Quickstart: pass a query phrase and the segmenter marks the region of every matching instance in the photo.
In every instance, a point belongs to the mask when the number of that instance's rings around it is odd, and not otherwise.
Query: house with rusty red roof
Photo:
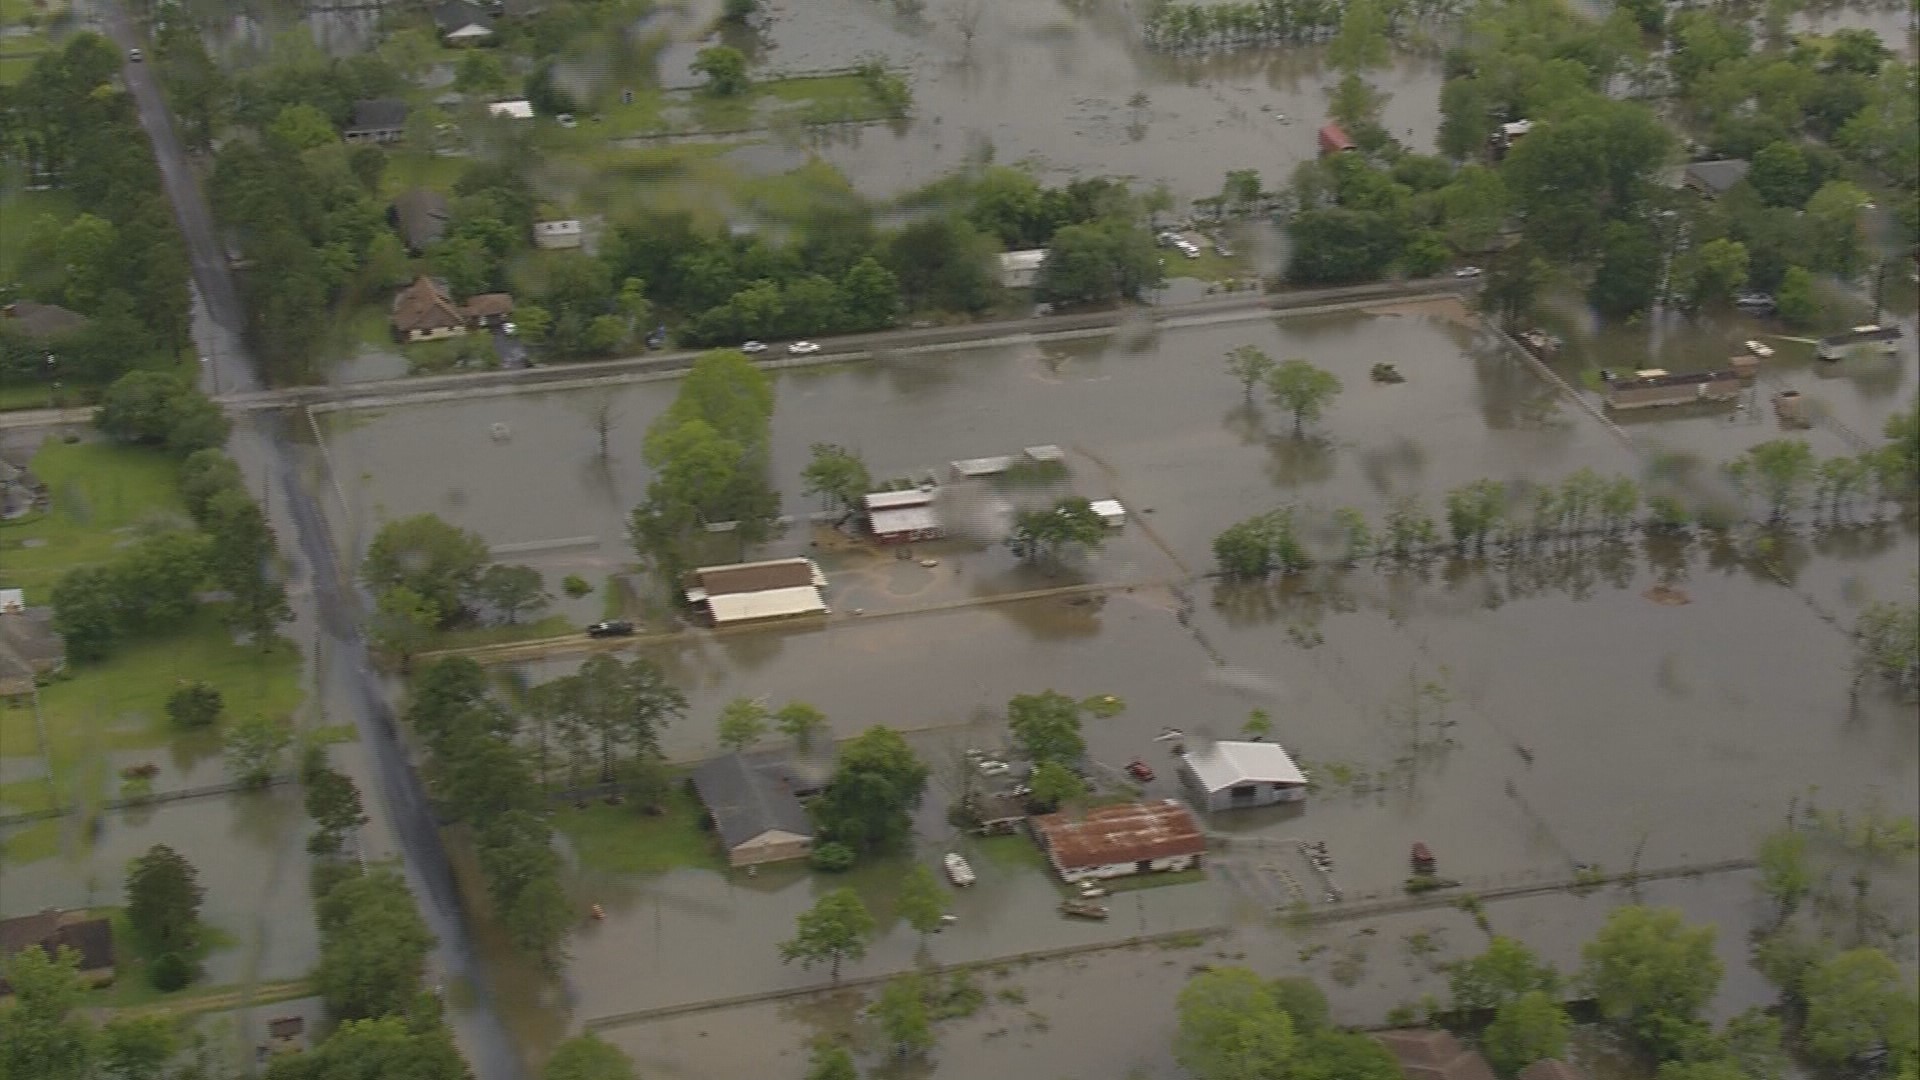
[[[1491,1066],[1480,1052],[1465,1045],[1449,1031],[1427,1029],[1404,1029],[1381,1032],[1374,1036],[1394,1057],[1405,1080],[1497,1080]]]
[[[1076,817],[1062,812],[1031,818],[1030,828],[1056,871],[1067,882],[1118,877],[1142,873],[1179,871],[1199,867],[1207,845],[1196,817],[1184,804],[1170,799],[1096,807]]]

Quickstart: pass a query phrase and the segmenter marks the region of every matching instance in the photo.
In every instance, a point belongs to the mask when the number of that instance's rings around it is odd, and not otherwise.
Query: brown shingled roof
[[[1482,1054],[1465,1046],[1452,1033],[1438,1030],[1412,1029],[1382,1032],[1373,1036],[1395,1057],[1406,1080],[1498,1080]]]
[[[392,305],[391,322],[396,331],[407,333],[415,331],[427,331],[467,325],[468,320],[443,289],[430,278],[422,276],[396,294]]]
[[[1183,805],[1171,799],[1152,802],[1114,805],[1091,809],[1077,820],[1059,812],[1034,818],[1032,824],[1059,868],[1068,870],[1204,853],[1206,841],[1192,813]]]
[[[815,585],[813,566],[804,557],[733,565],[702,568],[695,571],[695,577],[710,597]]]
[[[464,308],[469,316],[476,319],[501,317],[512,313],[514,306],[513,297],[507,293],[484,293],[470,296]]]
[[[72,948],[79,956],[79,971],[83,973],[112,972],[115,962],[111,924],[107,918],[88,918],[84,912],[65,912],[49,910],[37,914],[0,921],[0,959],[6,959],[29,948],[40,947],[53,956],[62,948]],[[11,986],[0,977],[0,995],[11,993]]]

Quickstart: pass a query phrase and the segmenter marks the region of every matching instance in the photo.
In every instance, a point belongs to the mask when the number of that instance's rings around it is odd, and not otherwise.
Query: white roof
[[[1005,272],[1029,271],[1040,269],[1048,254],[1048,249],[1027,249],[1002,253],[999,258],[1001,269]]]
[[[875,535],[884,536],[939,528],[939,516],[932,505],[918,505],[877,511],[870,514],[870,525]]]
[[[538,231],[548,233],[577,233],[581,231],[582,225],[578,219],[562,219],[537,222],[534,227]]]
[[[911,490],[878,492],[867,494],[864,498],[866,508],[870,511],[883,510],[925,505],[933,502],[934,492],[911,489]]]
[[[1279,744],[1262,742],[1220,741],[1205,749],[1188,753],[1182,756],[1203,786],[1211,793],[1251,782],[1305,785],[1306,777]]]
[[[1534,123],[1528,119],[1519,121],[1502,124],[1503,132],[1509,137],[1518,137],[1528,134]]]
[[[710,597],[707,602],[715,623],[720,625],[735,622],[827,612],[828,608],[817,587],[802,586],[748,593],[730,594]]]
[[[530,119],[534,115],[530,101],[522,100],[498,101],[489,104],[488,109],[491,114],[497,117],[505,117],[515,119]]]
[[[24,610],[26,605],[24,591],[20,589],[0,589],[0,612],[15,610]]]
[[[1063,461],[1065,457],[1064,451],[1060,447],[1051,444],[1025,448],[1023,454],[1034,462],[1050,462]]]
[[[974,477],[992,475],[1006,472],[1012,466],[1013,458],[1009,456],[998,456],[955,461],[951,463],[953,470],[963,476]]]
[[[1113,517],[1121,517],[1125,515],[1125,510],[1123,506],[1118,500],[1108,499],[1092,501],[1091,509],[1098,515],[1104,518]]]
[[[452,39],[487,37],[492,35],[493,31],[488,27],[475,23],[469,23],[456,30],[446,33],[445,37]]]

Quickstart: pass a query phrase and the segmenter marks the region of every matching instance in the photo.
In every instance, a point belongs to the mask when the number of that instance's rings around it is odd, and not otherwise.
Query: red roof
[[[1154,802],[1104,806],[1089,811],[1076,820],[1060,813],[1038,816],[1032,823],[1059,869],[1068,870],[1202,854],[1207,846],[1196,819],[1186,807],[1171,799]]]
[[[1338,152],[1356,149],[1356,144],[1338,123],[1330,122],[1319,129],[1318,138],[1322,152]]]

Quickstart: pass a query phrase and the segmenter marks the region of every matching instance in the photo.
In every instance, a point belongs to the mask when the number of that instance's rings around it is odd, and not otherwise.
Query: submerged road
[[[518,1080],[526,1074],[523,1061],[495,1010],[486,974],[473,947],[452,870],[421,784],[397,738],[393,715],[373,670],[360,626],[359,597],[341,571],[324,520],[304,483],[280,413],[260,413],[236,428],[233,449],[248,477],[261,476],[269,493],[267,512],[291,543],[281,551],[293,566],[294,592],[304,583],[311,598],[310,617],[318,626],[297,629],[298,637],[313,633],[315,677],[337,708],[349,708],[370,761],[371,798],[384,813],[404,860],[405,874],[425,922],[438,941],[433,962],[445,981],[462,980],[471,990],[470,1001],[448,1012],[448,1021],[478,1080]],[[207,389],[245,394],[262,386],[242,340],[244,313],[211,216],[152,70],[142,62],[125,62],[122,69],[189,252],[200,306],[192,325]],[[118,3],[105,8],[105,31],[122,52],[148,44]]]

